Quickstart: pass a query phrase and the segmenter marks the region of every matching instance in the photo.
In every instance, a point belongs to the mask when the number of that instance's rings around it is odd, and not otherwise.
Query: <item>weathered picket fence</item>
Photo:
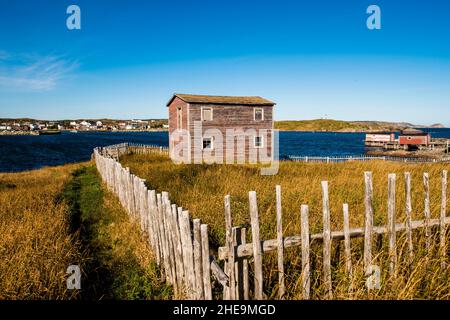
[[[212,299],[211,282],[211,272],[222,285],[227,285],[228,278],[223,272],[210,254],[208,235],[208,225],[201,223],[200,219],[194,219],[191,224],[189,212],[171,202],[167,192],[158,193],[154,190],[148,190],[144,180],[132,174],[128,168],[124,168],[111,154],[111,150],[107,148],[95,148],[94,157],[98,171],[109,189],[117,195],[122,205],[134,220],[139,223],[142,231],[145,235],[155,254],[157,263],[161,268],[167,282],[173,286],[176,296],[192,299]],[[130,147],[125,145],[112,147],[117,150]],[[159,146],[155,151],[160,150]]]
[[[443,171],[441,177],[441,195],[440,218],[431,220],[429,177],[428,173],[423,173],[423,182],[425,193],[425,207],[423,220],[412,221],[411,186],[411,173],[405,173],[406,221],[401,223],[396,222],[396,174],[388,174],[388,198],[387,225],[374,226],[374,221],[372,172],[365,172],[365,222],[362,228],[349,228],[349,206],[344,203],[342,208],[343,220],[343,230],[333,231],[330,226],[330,210],[327,180],[322,182],[323,210],[323,233],[311,234],[309,224],[309,208],[306,204],[300,207],[301,230],[299,235],[283,236],[281,186],[275,186],[277,230],[277,239],[261,240],[257,198],[256,191],[249,191],[249,206],[251,226],[251,242],[246,241],[247,229],[239,226],[233,226],[230,195],[225,195],[224,204],[226,235],[226,244],[218,249],[218,260],[225,260],[223,271],[210,251],[208,239],[208,226],[198,219],[190,220],[189,212],[171,202],[167,192],[158,193],[154,190],[148,190],[144,180],[132,174],[128,168],[124,168],[115,157],[132,152],[128,148],[138,147],[122,144],[111,147],[118,151],[114,154],[107,148],[98,148],[94,150],[94,156],[98,170],[108,187],[116,194],[132,218],[138,221],[156,255],[157,263],[161,266],[166,279],[173,287],[178,297],[186,297],[190,299],[212,299],[212,289],[211,274],[223,287],[223,299],[232,300],[264,299],[263,266],[263,257],[266,252],[277,251],[279,298],[283,299],[286,293],[284,263],[284,249],[301,246],[302,274],[301,278],[303,299],[310,299],[311,283],[310,246],[313,241],[323,245],[323,284],[326,290],[326,298],[333,298],[331,263],[331,253],[332,241],[344,241],[345,269],[350,284],[353,274],[352,267],[351,238],[364,238],[364,267],[368,275],[372,262],[372,249],[374,235],[387,235],[389,244],[390,274],[395,275],[397,256],[396,235],[400,232],[406,232],[409,259],[413,259],[414,251],[412,236],[413,229],[425,228],[427,250],[431,246],[432,228],[439,227],[439,248],[442,269],[447,267],[447,244],[446,227],[450,220],[447,216],[447,171]],[[249,279],[249,263],[253,263],[253,280]],[[150,153],[166,151],[155,147]],[[252,282],[254,286],[253,291],[249,287]]]
[[[137,154],[141,155],[158,153],[161,154],[169,154],[169,150],[168,147],[160,146],[157,145],[141,144],[125,142],[123,143],[112,145],[106,147],[102,147],[96,148],[100,153],[104,155],[112,158],[116,160],[119,160],[121,156],[131,154]]]
[[[302,205],[300,209],[301,234],[292,236],[284,237],[282,221],[281,186],[275,187],[276,199],[277,238],[261,241],[259,231],[259,221],[256,191],[249,192],[249,202],[251,225],[252,243],[245,243],[245,229],[238,227],[232,227],[230,204],[230,196],[225,196],[226,246],[219,248],[219,260],[226,260],[225,273],[230,277],[230,287],[225,290],[224,299],[248,299],[249,295],[248,280],[248,258],[253,257],[254,269],[254,299],[263,299],[263,253],[277,251],[278,255],[279,295],[280,300],[285,296],[284,249],[301,245],[302,276],[302,294],[304,299],[310,299],[311,280],[310,259],[310,245],[312,241],[323,243],[323,283],[326,293],[326,298],[331,299],[333,295],[331,264],[331,255],[332,241],[339,241],[344,240],[345,267],[349,283],[352,283],[352,269],[351,238],[364,238],[364,251],[363,256],[365,273],[370,275],[372,262],[372,247],[374,235],[387,235],[389,242],[390,274],[395,275],[397,263],[397,256],[396,233],[406,231],[408,246],[409,260],[414,256],[412,233],[414,229],[425,228],[427,252],[430,246],[431,238],[431,228],[438,226],[440,235],[440,253],[442,270],[446,265],[446,225],[450,223],[450,219],[447,215],[447,171],[442,171],[442,185],[440,219],[430,219],[430,201],[429,174],[424,172],[423,179],[425,194],[424,220],[412,221],[411,188],[411,173],[405,173],[406,195],[406,223],[396,223],[396,197],[395,190],[396,174],[388,174],[388,197],[387,226],[374,226],[373,194],[372,172],[365,172],[365,224],[364,228],[351,229],[349,223],[349,205],[344,203],[342,208],[343,220],[343,231],[332,231],[330,227],[330,210],[328,190],[328,181],[322,181],[323,212],[323,233],[310,234],[309,225],[309,209],[307,205]]]
[[[437,158],[409,157],[378,156],[362,155],[357,156],[329,156],[325,157],[321,156],[287,156],[286,159],[292,161],[296,162],[327,163],[338,163],[343,162],[358,161],[360,162],[376,160],[409,163],[450,163],[450,157]]]

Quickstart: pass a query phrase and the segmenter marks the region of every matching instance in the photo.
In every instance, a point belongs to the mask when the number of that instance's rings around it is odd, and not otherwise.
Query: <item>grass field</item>
[[[160,272],[153,259],[153,255],[135,223],[131,222],[115,196],[104,189],[94,166],[89,162],[11,174],[0,174],[0,299],[84,299],[88,300],[111,299],[170,299],[172,295],[171,288],[162,282]],[[82,272],[81,291],[66,290],[66,268],[73,264],[79,265]]]
[[[404,208],[405,204],[403,173],[407,171],[412,173],[413,203],[413,219],[423,219],[424,197],[422,182],[422,172],[430,172],[431,214],[433,218],[439,217],[440,195],[440,174],[443,169],[449,169],[448,165],[423,164],[418,165],[384,162],[325,164],[282,162],[277,176],[260,176],[256,166],[214,165],[175,165],[167,157],[158,155],[130,155],[120,161],[140,177],[146,179],[149,188],[170,192],[171,200],[191,212],[192,217],[200,218],[211,227],[211,244],[213,248],[224,245],[224,215],[223,196],[231,194],[233,224],[251,228],[248,210],[248,191],[256,190],[258,199],[262,239],[276,238],[275,185],[280,184],[282,188],[284,235],[300,234],[300,204],[308,204],[310,208],[310,228],[312,233],[322,232],[322,211],[321,180],[329,181],[331,213],[331,226],[333,230],[342,230],[342,203],[348,203],[350,208],[350,223],[352,228],[364,226],[364,171],[372,171],[374,179],[374,225],[385,224],[387,219],[387,174],[397,173],[397,222],[405,220]],[[402,299],[420,298],[427,299],[450,299],[449,273],[439,270],[439,258],[435,248],[425,256],[422,232],[416,232],[414,238],[416,254],[414,263],[410,265],[405,262],[405,236],[398,233],[399,265],[397,278],[388,278],[386,238],[377,243],[374,254],[376,263],[382,268],[383,283],[380,290],[367,292],[364,288],[364,278],[361,265],[362,241],[352,239],[355,273],[353,298]],[[300,273],[301,269],[300,248],[287,249],[286,256],[288,298],[295,299],[301,298]],[[333,284],[336,298],[348,299],[348,285],[344,276],[342,248],[334,241]],[[265,292],[268,297],[275,297],[277,292],[276,253],[264,255]],[[322,298],[321,275],[321,249],[317,244],[313,254],[312,297],[318,299]]]
[[[347,121],[326,119],[318,119],[316,120],[308,120],[286,121],[276,121],[274,125],[275,129],[278,129],[282,131],[323,131],[334,132],[345,131],[349,132],[354,131],[377,130],[382,128],[376,125],[372,126],[352,123]]]
[[[85,258],[81,249],[81,244],[76,235],[71,233],[69,221],[69,208],[66,202],[61,199],[61,192],[66,184],[70,181],[72,171],[77,169],[80,165],[68,165],[68,166],[49,168],[28,172],[9,174],[0,174],[0,299],[69,299],[79,297],[79,292],[66,290],[66,268],[71,264],[80,264]]]

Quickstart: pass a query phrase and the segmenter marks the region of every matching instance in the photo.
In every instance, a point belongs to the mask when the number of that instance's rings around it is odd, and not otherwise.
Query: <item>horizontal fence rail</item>
[[[353,275],[351,239],[364,238],[363,256],[365,275],[370,274],[371,263],[374,255],[372,249],[374,236],[387,236],[389,251],[389,274],[395,276],[398,263],[396,236],[400,231],[406,233],[408,257],[410,264],[414,255],[412,236],[413,230],[424,229],[426,249],[430,249],[432,232],[439,232],[439,254],[442,271],[447,267],[447,226],[450,222],[447,212],[447,171],[442,171],[439,219],[431,219],[429,173],[423,173],[424,206],[424,220],[411,220],[411,173],[404,173],[405,191],[405,207],[406,219],[402,222],[396,221],[396,189],[397,175],[388,174],[387,184],[388,194],[387,200],[386,225],[374,225],[373,191],[372,172],[364,172],[365,190],[365,198],[360,200],[365,204],[364,227],[351,228],[349,222],[350,207],[344,203],[342,207],[343,223],[342,230],[331,230],[330,225],[331,218],[328,181],[322,181],[322,197],[323,231],[319,233],[310,233],[309,207],[303,204],[299,209],[299,218],[301,222],[300,235],[284,236],[283,229],[281,194],[281,186],[275,186],[276,216],[277,239],[261,240],[257,194],[254,190],[249,192],[249,203],[250,231],[241,226],[233,226],[231,195],[225,195],[224,202],[225,244],[218,248],[218,259],[209,252],[215,248],[209,248],[208,225],[204,224],[198,219],[191,220],[189,212],[171,202],[168,193],[147,189],[145,181],[132,174],[128,168],[123,168],[118,160],[122,155],[142,152],[167,154],[167,147],[135,145],[126,143],[94,150],[94,156],[98,170],[109,189],[115,193],[132,218],[140,224],[141,229],[155,253],[156,259],[161,268],[166,281],[173,286],[176,295],[190,299],[212,299],[213,286],[211,274],[223,288],[222,299],[229,300],[267,299],[264,290],[263,262],[265,253],[277,250],[278,298],[285,299],[286,289],[284,269],[285,263],[284,259],[285,249],[293,247],[301,247],[301,276],[302,294],[304,299],[311,299],[311,275],[313,271],[310,262],[312,244],[316,243],[322,246],[323,252],[322,284],[324,289],[324,298],[333,299],[332,242],[343,241],[344,245],[346,277],[351,281],[348,290],[350,298],[353,290],[351,282]],[[363,157],[369,161],[380,157]],[[251,241],[247,241],[247,232],[251,233]],[[340,158],[350,162],[354,157]],[[219,264],[220,260],[224,261],[223,270]],[[318,157],[311,157],[315,159],[325,159]]]
[[[375,160],[388,161],[410,163],[450,163],[450,157],[438,158],[419,158],[407,157],[379,156],[359,155],[361,156],[329,156],[325,157],[317,156],[287,156],[286,160],[297,162],[326,163],[335,163],[355,161],[370,161]]]

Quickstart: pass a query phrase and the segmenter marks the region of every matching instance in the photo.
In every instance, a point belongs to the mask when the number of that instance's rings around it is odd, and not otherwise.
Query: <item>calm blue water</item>
[[[39,136],[0,136],[0,172],[15,172],[45,167],[89,160],[94,147],[103,146],[125,142],[130,142],[146,144],[153,144],[163,146],[168,146],[168,132],[128,133],[111,133],[89,132],[67,133],[59,135]],[[361,155],[366,151],[364,145],[364,133],[336,133],[288,132],[280,132],[280,158],[290,155],[307,156],[324,156]],[[450,138],[450,129],[429,129],[433,137]]]

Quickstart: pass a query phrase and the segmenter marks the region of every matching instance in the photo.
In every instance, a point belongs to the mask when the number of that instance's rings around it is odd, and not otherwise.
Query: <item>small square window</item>
[[[254,146],[255,148],[259,148],[263,147],[263,137],[261,136],[255,136],[254,139]]]
[[[212,109],[210,108],[202,108],[202,121],[212,121],[213,117],[212,113]]]
[[[210,137],[206,138],[203,138],[203,149],[213,149],[213,147],[212,138]]]
[[[254,111],[254,120],[257,121],[262,121],[264,120],[264,116],[263,109],[261,108],[255,108]]]

